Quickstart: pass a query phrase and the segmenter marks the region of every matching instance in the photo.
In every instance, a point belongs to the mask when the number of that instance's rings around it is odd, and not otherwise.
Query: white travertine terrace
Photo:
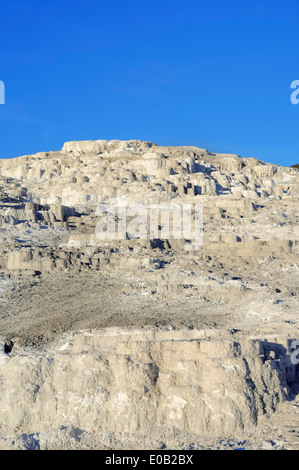
[[[285,436],[280,446],[296,446],[286,430],[290,414],[288,406],[297,405],[293,391],[298,379],[297,368],[290,360],[290,345],[298,333],[299,213],[299,171],[234,154],[219,154],[191,146],[171,147],[135,140],[66,142],[61,151],[46,152],[0,161],[0,267],[2,274],[0,289],[0,448],[49,447],[53,448],[123,446],[156,448],[162,441],[179,448],[179,437],[205,442],[207,448],[218,447],[213,437],[247,433],[261,437],[256,447],[262,446],[264,428]],[[203,208],[203,245],[197,250],[185,250],[186,241],[171,236],[161,239],[140,238],[102,241],[97,237],[97,209],[100,204],[116,205],[120,197],[129,205],[175,204],[179,206],[201,204]],[[275,415],[279,417],[281,429],[274,427]],[[4,344],[10,344],[12,348],[4,353]],[[112,433],[117,441],[111,444]]]

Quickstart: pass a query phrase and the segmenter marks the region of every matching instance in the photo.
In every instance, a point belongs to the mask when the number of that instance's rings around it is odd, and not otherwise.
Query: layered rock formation
[[[292,400],[297,381],[297,367],[290,359],[292,340],[296,339],[299,253],[298,228],[299,171],[236,155],[218,154],[194,147],[162,147],[147,141],[100,141],[66,142],[60,152],[47,152],[0,161],[0,267],[2,274],[0,285],[0,350],[0,424],[3,448],[21,447],[56,448],[65,431],[63,447],[117,447],[128,444],[132,449],[142,434],[148,446],[157,447],[156,441],[146,440],[150,434],[180,447],[176,432],[195,436],[224,435],[259,428],[264,419],[279,413],[279,407]],[[148,225],[144,234],[131,225],[119,236],[123,221],[119,211],[119,201],[123,202],[130,223],[138,207],[190,209],[191,219],[195,224],[196,206],[202,209],[203,238],[195,245],[186,232],[174,237],[174,218],[167,233],[167,219],[158,218],[158,231],[152,236]],[[98,235],[105,206],[117,231],[105,237]],[[118,445],[107,438],[112,433],[118,434]]]

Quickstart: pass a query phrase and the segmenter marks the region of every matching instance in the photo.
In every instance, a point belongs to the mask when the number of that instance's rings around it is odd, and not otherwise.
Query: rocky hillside
[[[229,154],[217,154],[195,147],[163,147],[150,142],[98,140],[66,143],[60,152],[46,152],[0,161],[0,339],[1,343],[0,368],[0,448],[44,448],[71,447],[114,448],[144,446],[159,448],[160,443],[180,448],[195,441],[205,442],[204,448],[218,447],[222,436],[251,435],[251,446],[262,447],[267,440],[266,429],[274,430],[274,416],[280,416],[281,429],[276,434],[285,436],[276,447],[292,447],[289,431],[283,431],[289,411],[283,406],[296,404],[297,368],[290,360],[292,341],[298,336],[299,198],[299,170]],[[148,211],[144,219],[146,232],[136,228],[136,210],[141,207],[159,209],[157,230],[152,233]],[[167,221],[169,207],[190,218],[194,231],[175,232],[174,216]],[[104,208],[111,224],[105,236],[100,231]],[[194,241],[190,235],[198,235],[194,227],[200,231],[201,238]],[[201,212],[200,224],[196,225],[199,208]]]

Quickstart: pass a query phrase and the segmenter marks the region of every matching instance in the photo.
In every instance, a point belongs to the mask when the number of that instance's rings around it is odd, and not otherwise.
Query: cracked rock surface
[[[268,449],[297,448],[298,370],[292,358],[292,342],[298,339],[299,249],[299,171],[236,155],[214,153],[195,147],[167,147],[141,141],[99,141],[67,142],[59,152],[46,152],[0,161],[0,449],[91,448],[182,448],[263,448]],[[118,212],[120,199],[129,208],[128,221],[133,222],[137,206],[191,209],[191,219],[195,223],[195,207],[202,207],[203,235],[201,246],[193,246],[188,236],[175,237],[171,229],[163,232],[168,220],[160,216],[156,236],[151,236],[149,224],[142,236],[132,223],[126,227],[123,238],[119,236],[124,212]],[[116,232],[105,239],[98,236],[103,207],[107,207]]]

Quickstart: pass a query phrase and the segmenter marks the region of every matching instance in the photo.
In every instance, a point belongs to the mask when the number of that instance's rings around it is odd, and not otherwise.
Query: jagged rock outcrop
[[[112,433],[125,443],[128,437],[133,448],[139,435],[164,437],[174,443],[176,432],[193,436],[224,435],[259,428],[264,418],[274,416],[281,405],[292,401],[298,378],[296,366],[290,360],[290,345],[298,330],[297,311],[299,260],[299,171],[236,155],[216,154],[197,147],[168,147],[140,141],[98,140],[65,143],[60,152],[46,152],[0,161],[0,448],[57,448],[63,435],[61,446],[108,447]],[[200,243],[191,239],[197,230],[176,232],[178,220],[174,216],[183,214],[201,233]],[[147,212],[136,230],[136,210],[141,207],[161,213]],[[107,234],[100,232],[105,207],[109,218]],[[169,219],[163,217],[170,207],[173,212]],[[157,221],[155,229],[148,223]]]
[[[51,246],[51,240],[62,239],[64,248],[94,246],[98,249],[101,244],[95,232],[99,218],[96,212],[99,204],[108,203],[115,207],[119,198],[126,198],[127,205],[140,204],[167,204],[174,203],[180,207],[187,204],[202,204],[204,213],[205,252],[225,256],[229,247],[229,253],[241,257],[260,255],[270,257],[277,252],[298,256],[297,224],[298,216],[298,195],[299,175],[298,170],[269,164],[256,159],[242,158],[236,155],[220,155],[193,147],[161,147],[152,143],[137,141],[105,141],[67,142],[60,152],[50,152],[0,161],[2,204],[0,221],[5,241],[11,251],[22,251],[26,244],[18,240],[18,234],[34,234],[37,242],[30,241],[30,249],[42,249],[43,245]],[[10,269],[25,269],[21,261],[19,266],[17,259],[23,259],[24,254],[7,256],[7,251],[2,250],[2,268],[7,262]],[[183,244],[172,238],[171,234],[165,245],[176,250],[183,249]],[[48,261],[45,252],[45,266],[38,266],[41,271],[52,269],[53,264]],[[66,261],[58,264],[57,269],[64,269],[73,265]],[[138,251],[144,241],[134,243]],[[33,271],[36,254],[31,256]],[[116,246],[126,247],[124,242]],[[91,262],[90,268],[95,269]]]
[[[280,402],[288,398],[295,375],[295,366],[290,367],[288,346],[249,338],[239,340],[237,333],[223,335],[216,331],[181,330],[177,331],[167,328],[124,329],[115,327],[104,331],[85,331],[67,336],[54,346],[42,351],[24,350],[2,360],[0,364],[0,425],[3,433],[7,436],[35,433],[46,433],[70,426],[96,435],[100,433],[149,433],[154,432],[166,433],[173,429],[199,435],[228,433],[253,428],[264,414],[273,414]]]

